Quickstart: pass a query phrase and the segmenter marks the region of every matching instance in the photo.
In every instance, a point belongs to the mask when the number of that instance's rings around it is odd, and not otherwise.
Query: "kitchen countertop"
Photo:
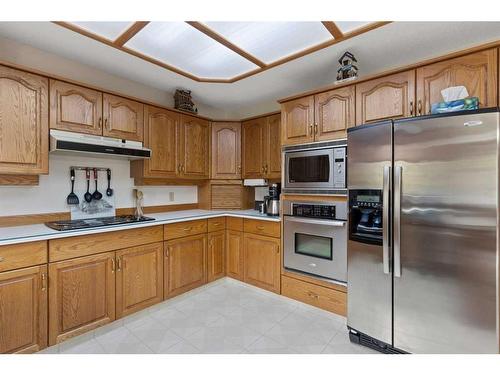
[[[36,241],[78,236],[123,230],[140,227],[145,227],[180,222],[199,219],[204,219],[225,216],[246,218],[280,222],[280,217],[271,217],[252,209],[244,210],[205,210],[198,209],[194,210],[174,211],[169,212],[150,214],[144,215],[156,219],[151,221],[93,228],[64,231],[56,231],[42,224],[27,225],[10,227],[4,227],[0,228],[0,246]]]

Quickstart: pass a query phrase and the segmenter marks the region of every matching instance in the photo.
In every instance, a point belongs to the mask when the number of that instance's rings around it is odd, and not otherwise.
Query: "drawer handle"
[[[212,226],[218,226],[222,223],[216,222],[212,224],[214,225]]]
[[[265,229],[265,227],[263,226],[257,226],[256,229],[261,230],[261,231]]]
[[[320,297],[314,293],[310,292],[308,292],[308,296],[312,298],[318,299]]]
[[[183,231],[190,231],[194,228],[190,227],[186,227],[188,228],[183,228]]]

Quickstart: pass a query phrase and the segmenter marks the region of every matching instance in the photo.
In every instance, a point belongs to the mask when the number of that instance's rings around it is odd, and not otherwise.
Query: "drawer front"
[[[347,294],[344,292],[320,286],[285,276],[281,276],[282,295],[317,307],[341,315],[346,316],[346,306]]]
[[[273,222],[269,221],[248,219],[244,219],[244,232],[251,233],[280,238],[280,222]]]
[[[10,245],[0,246],[0,272],[38,265],[47,263],[47,241],[39,241],[35,242],[25,243]]]
[[[167,240],[205,233],[207,232],[207,219],[201,220],[195,220],[177,223],[164,225],[164,239]]]
[[[243,218],[233,217],[227,217],[226,220],[226,228],[229,230],[237,231],[241,231],[242,233],[244,225],[243,224]]]
[[[216,218],[212,218],[208,219],[208,232],[211,232],[220,230],[224,230],[226,227],[226,217],[218,217]]]
[[[52,262],[111,251],[150,243],[163,241],[163,230],[161,225],[144,228],[140,228],[117,231],[95,234],[59,239],[49,240],[49,261]]]

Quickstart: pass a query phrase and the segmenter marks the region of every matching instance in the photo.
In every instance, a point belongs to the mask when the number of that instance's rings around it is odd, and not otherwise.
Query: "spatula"
[[[74,168],[71,168],[70,171],[71,189],[71,193],[68,195],[67,200],[67,204],[70,205],[77,205],[79,204],[79,200],[78,196],[74,193],[75,171]]]

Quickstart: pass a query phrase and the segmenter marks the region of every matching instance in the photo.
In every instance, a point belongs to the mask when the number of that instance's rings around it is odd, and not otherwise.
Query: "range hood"
[[[80,153],[90,154],[94,156],[111,157],[123,158],[131,160],[143,159],[151,157],[151,150],[142,146],[142,142],[124,140],[114,138],[90,135],[76,133],[51,129],[50,132],[50,152],[55,154]]]

